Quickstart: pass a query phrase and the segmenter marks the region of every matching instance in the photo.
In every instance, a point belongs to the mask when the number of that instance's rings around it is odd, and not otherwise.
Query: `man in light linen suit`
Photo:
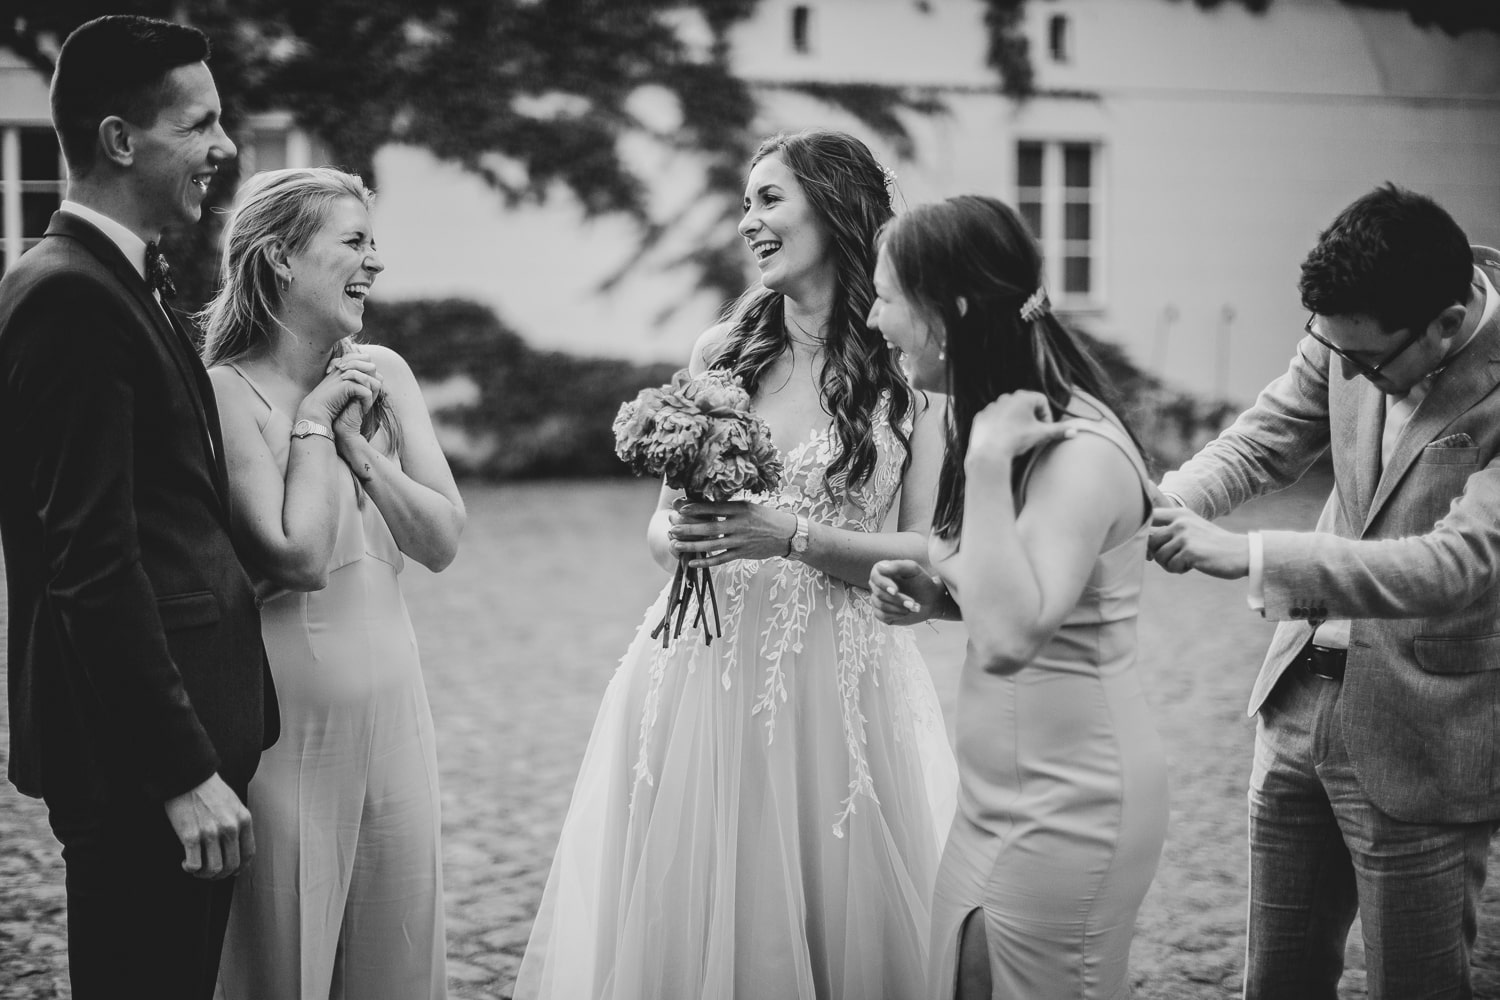
[[[1473,246],[1445,210],[1425,197],[1388,185],[1359,198],[1341,213],[1302,264],[1301,297],[1312,315],[1290,366],[1229,429],[1160,485],[1181,506],[1157,508],[1150,546],[1151,556],[1173,573],[1195,569],[1222,578],[1249,577],[1250,605],[1279,624],[1254,687],[1249,712],[1259,715],[1250,793],[1250,893],[1245,996],[1251,1000],[1335,999],[1346,937],[1356,911],[1362,919],[1371,1000],[1470,996],[1469,965],[1490,837],[1500,810],[1500,300],[1500,252]],[[1248,499],[1294,483],[1327,447],[1331,450],[1335,485],[1314,531],[1234,534],[1209,523]]]

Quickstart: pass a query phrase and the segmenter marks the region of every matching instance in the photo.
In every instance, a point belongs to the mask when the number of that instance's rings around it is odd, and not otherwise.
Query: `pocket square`
[[[1435,440],[1426,447],[1434,449],[1453,448],[1467,448],[1474,447],[1474,440],[1466,433],[1460,432]]]

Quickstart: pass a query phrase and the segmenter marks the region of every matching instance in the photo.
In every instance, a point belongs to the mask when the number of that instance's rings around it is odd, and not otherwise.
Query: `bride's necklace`
[[[787,339],[791,344],[818,352],[823,350],[825,346],[824,340],[813,335],[789,315],[783,315]],[[801,334],[800,338],[793,333],[794,329],[797,334]]]

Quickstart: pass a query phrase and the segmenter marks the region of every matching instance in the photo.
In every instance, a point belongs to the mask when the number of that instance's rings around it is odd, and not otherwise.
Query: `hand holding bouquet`
[[[623,404],[613,424],[617,455],[639,475],[648,473],[662,477],[668,486],[684,490],[690,499],[722,502],[742,493],[766,493],[780,486],[783,466],[764,421],[750,411],[750,396],[733,375],[714,369],[696,377],[678,371],[669,385],[642,390],[634,401]],[[686,557],[680,558],[663,618],[652,635],[661,637],[664,646],[681,632],[689,604],[697,598],[693,625],[703,623],[705,645],[721,633],[711,576],[707,567],[689,568]],[[707,610],[713,608],[713,623],[710,627]]]

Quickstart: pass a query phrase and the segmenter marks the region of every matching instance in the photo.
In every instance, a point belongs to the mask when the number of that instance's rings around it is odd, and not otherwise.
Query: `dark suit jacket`
[[[1405,424],[1382,469],[1380,450],[1386,399],[1374,385],[1349,371],[1311,338],[1304,339],[1288,373],[1264,391],[1254,407],[1182,469],[1163,478],[1162,487],[1205,516],[1218,517],[1246,499],[1293,483],[1326,447],[1332,450],[1335,484],[1314,532],[1263,531],[1265,617],[1280,622],[1251,696],[1250,712],[1257,712],[1312,631],[1308,619],[1352,619],[1340,714],[1342,733],[1360,786],[1371,802],[1391,816],[1413,822],[1468,822],[1500,818],[1500,316],[1495,317],[1433,378],[1429,392]],[[1474,260],[1494,285],[1500,285],[1500,253],[1475,246]]]
[[[146,285],[113,242],[89,223],[61,211],[52,218],[46,237],[0,280],[0,522],[9,592],[10,779],[23,794],[101,803],[137,795],[161,801],[189,790],[216,772],[241,793],[278,728],[254,591],[232,548],[223,449],[211,384],[182,327],[163,313]]]

